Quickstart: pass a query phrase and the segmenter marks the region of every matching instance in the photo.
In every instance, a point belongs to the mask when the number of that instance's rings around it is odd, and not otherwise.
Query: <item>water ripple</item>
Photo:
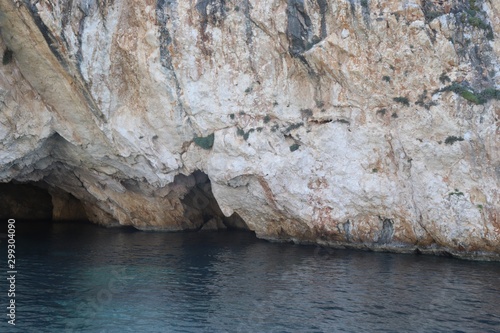
[[[16,295],[18,326],[11,332],[146,332],[373,332],[500,332],[500,310],[497,304],[500,294],[500,264],[462,261],[446,258],[347,251],[336,251],[286,244],[275,244],[258,240],[249,233],[174,234],[133,232],[129,230],[107,229],[83,225],[52,225],[43,233],[20,232],[17,236],[19,266]],[[0,331],[9,332],[10,327],[1,326]],[[2,281],[1,290],[6,290],[6,283]]]

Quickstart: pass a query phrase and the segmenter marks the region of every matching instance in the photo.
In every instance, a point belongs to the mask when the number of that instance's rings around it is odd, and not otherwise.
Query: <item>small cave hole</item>
[[[201,171],[197,170],[188,176],[182,175],[177,175],[173,183],[180,183],[185,184],[190,187],[189,192],[185,195],[181,201],[185,209],[184,216],[199,228],[195,230],[204,231],[227,230],[249,230],[248,226],[242,218],[236,212],[228,217],[223,214],[212,192],[212,187],[208,175]]]

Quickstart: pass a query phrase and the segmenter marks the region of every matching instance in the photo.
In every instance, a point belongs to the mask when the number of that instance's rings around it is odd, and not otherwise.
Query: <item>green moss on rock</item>
[[[213,133],[205,137],[196,137],[193,139],[195,144],[204,149],[209,150],[213,147],[214,141],[214,135]]]

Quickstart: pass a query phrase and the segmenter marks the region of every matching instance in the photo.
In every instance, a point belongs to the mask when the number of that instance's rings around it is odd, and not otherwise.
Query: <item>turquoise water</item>
[[[237,232],[203,233],[158,233],[140,232],[129,229],[107,229],[85,224],[46,224],[30,225],[18,223],[16,234],[16,261],[18,273],[16,280],[16,327],[9,326],[4,312],[0,332],[401,332],[500,332],[500,263],[463,261],[449,258],[322,249],[315,247],[271,243],[256,239],[251,233]],[[2,238],[0,264],[2,274],[6,276],[6,239]],[[8,301],[6,278],[1,278],[0,298],[4,310]]]

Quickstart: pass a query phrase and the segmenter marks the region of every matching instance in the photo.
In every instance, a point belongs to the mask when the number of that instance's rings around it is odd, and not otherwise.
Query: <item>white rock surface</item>
[[[209,176],[214,197],[226,217],[236,212],[259,237],[331,245],[395,250],[448,251],[460,256],[500,256],[500,102],[494,98],[479,104],[470,99],[486,89],[500,89],[500,6],[496,0],[478,0],[453,7],[449,2],[326,0],[269,0],[127,1],[31,1],[33,6],[17,5],[11,0],[0,0],[0,50],[12,50],[13,60],[0,68],[0,181],[41,181],[70,193],[83,202],[89,219],[105,225],[133,225],[141,229],[199,229],[204,222],[191,217],[185,197],[206,181],[184,176],[200,169]],[[469,91],[469,100],[457,93],[440,90],[454,82]],[[214,134],[213,148],[204,150],[192,140]]]

